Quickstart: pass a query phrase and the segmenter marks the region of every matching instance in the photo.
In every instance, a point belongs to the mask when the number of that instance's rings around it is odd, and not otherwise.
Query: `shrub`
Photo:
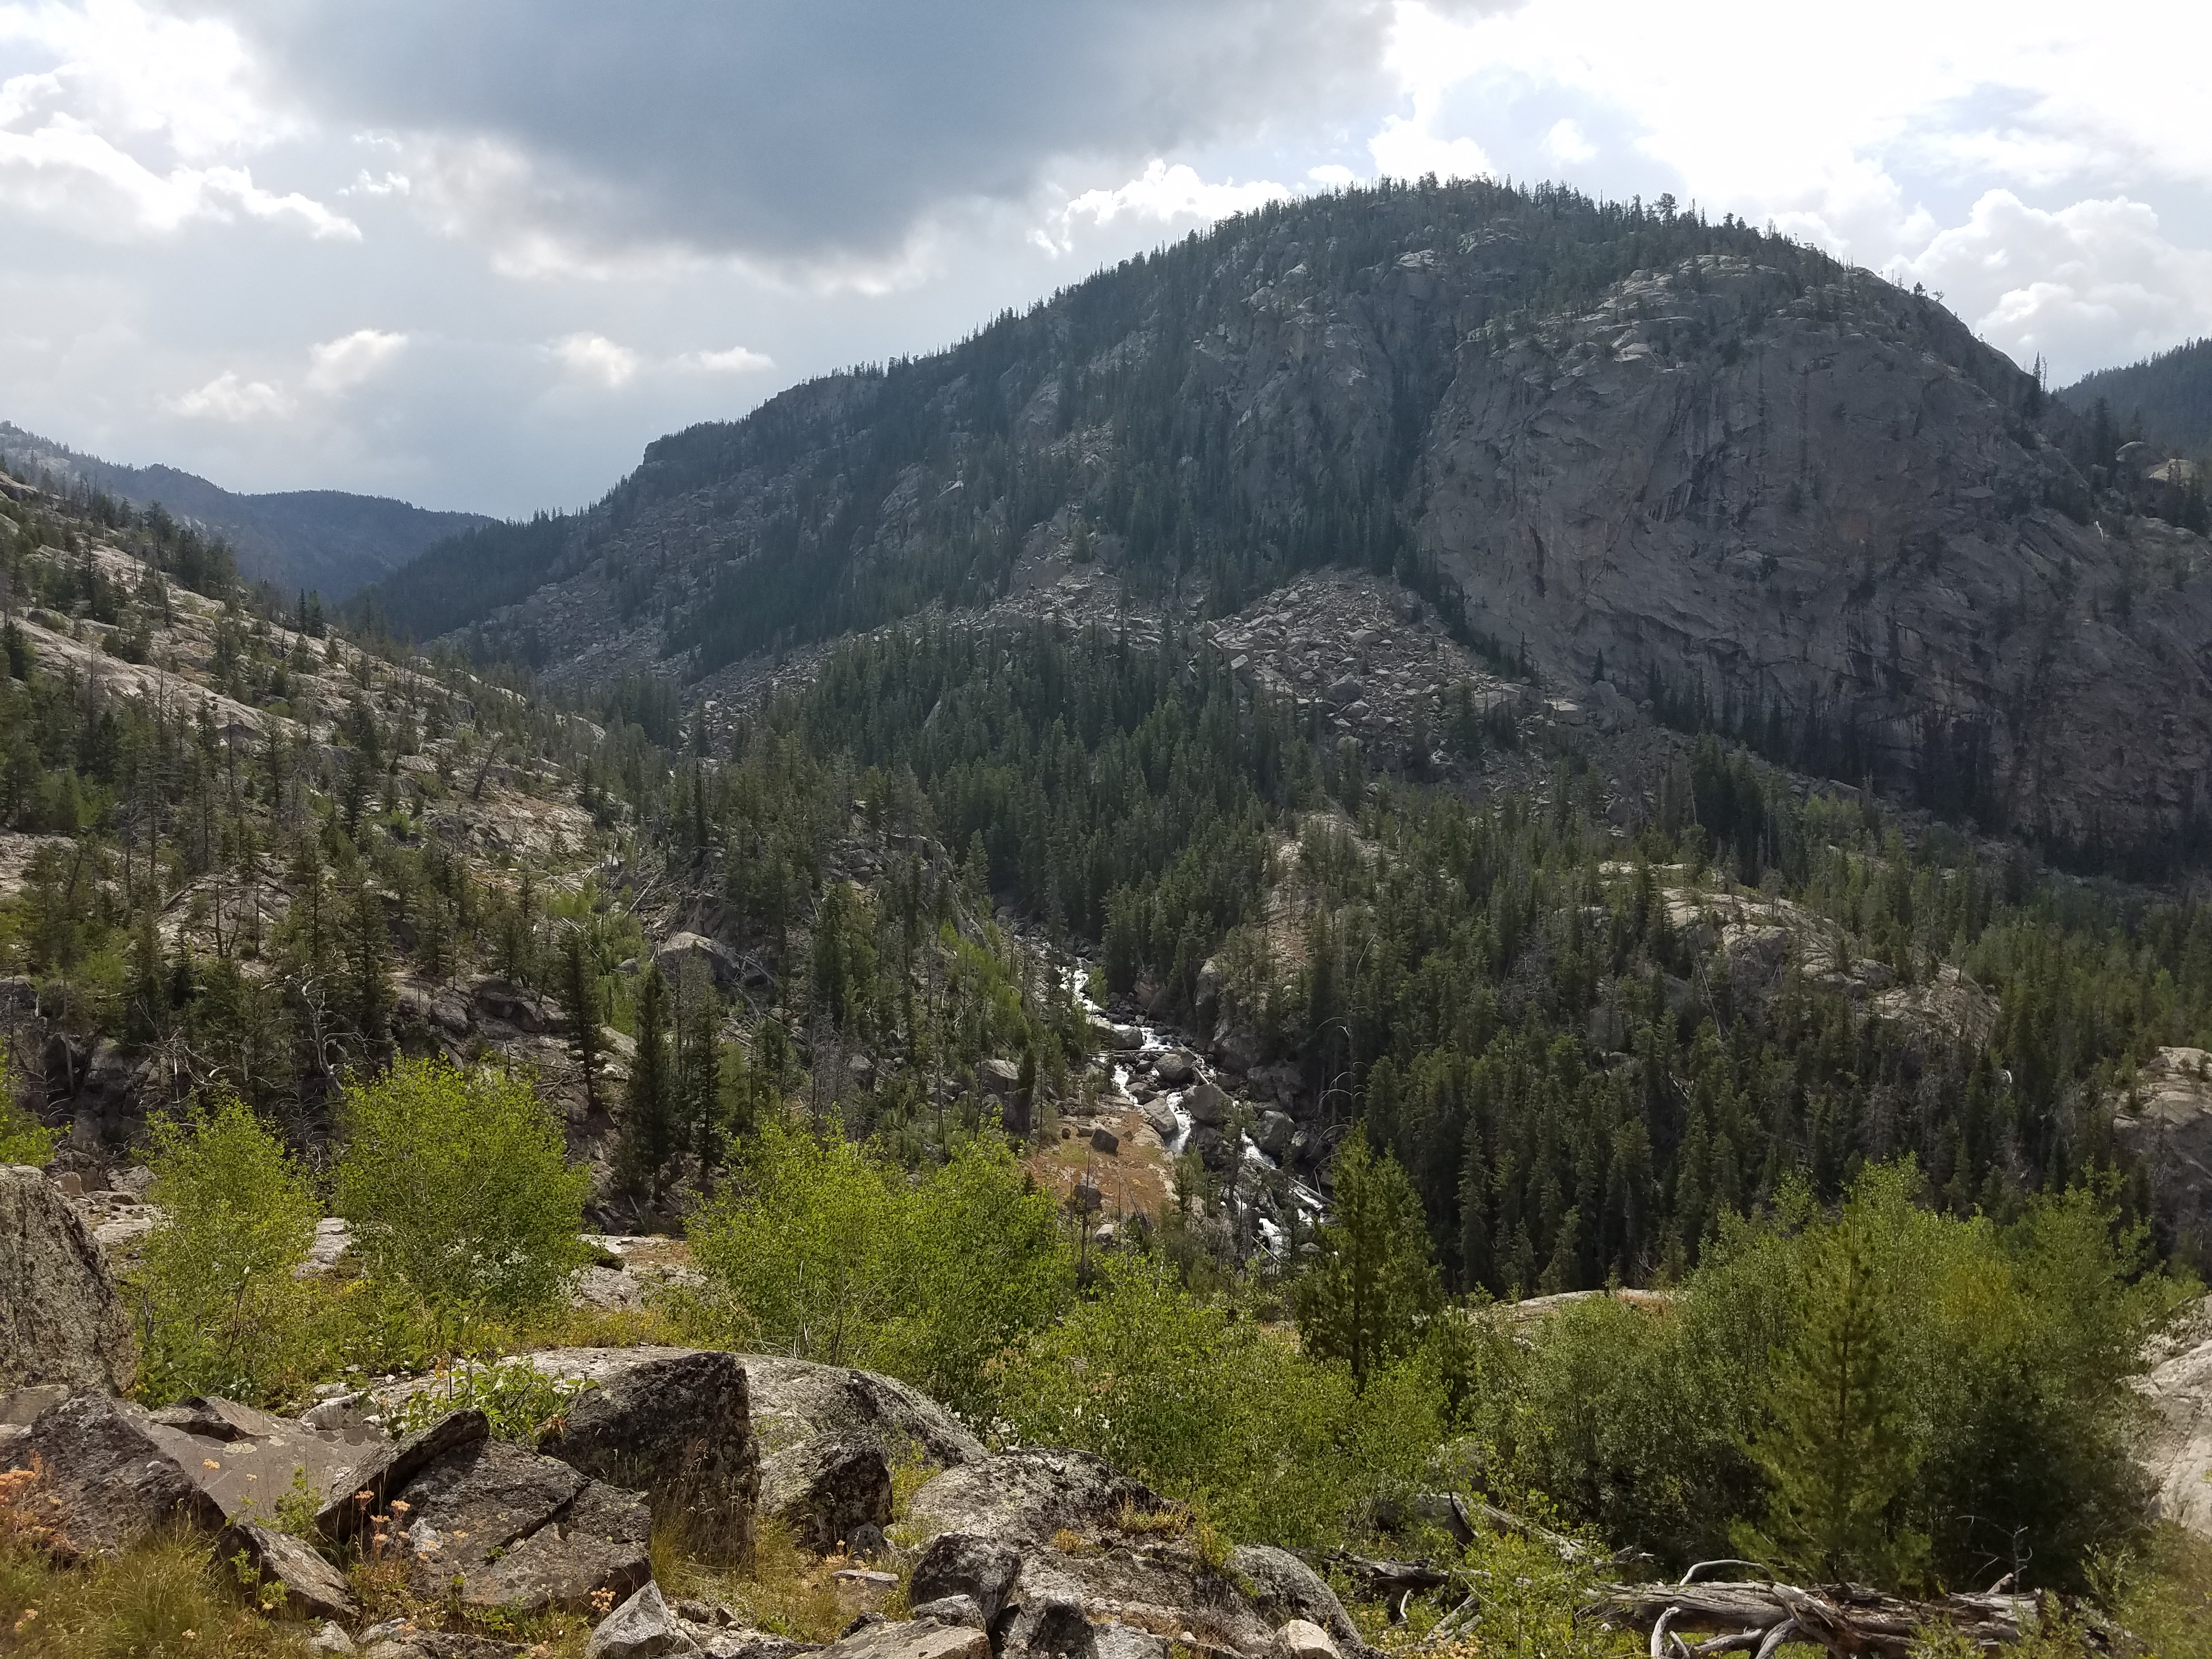
[[[1427,1373],[1413,1364],[1376,1374],[1361,1395],[1344,1366],[1306,1361],[1283,1339],[1183,1291],[1167,1266],[1139,1258],[1114,1261],[1106,1270],[1106,1290],[1011,1354],[1000,1369],[1000,1406],[1010,1428],[1023,1441],[1090,1449],[1237,1536],[1307,1547],[1340,1543],[1364,1503],[1410,1478],[1437,1442],[1436,1391]]]
[[[293,1272],[309,1254],[319,1209],[306,1176],[281,1141],[237,1097],[225,1095],[201,1115],[155,1122],[151,1199],[167,1216],[149,1238],[135,1284],[143,1304],[145,1349],[141,1392],[157,1403],[198,1393],[217,1393],[252,1401],[273,1402],[296,1358],[311,1297]]]
[[[1537,1490],[1611,1536],[1680,1559],[1730,1553],[1729,1517],[1765,1522],[1769,1548],[1785,1562],[1813,1565],[1812,1534],[1853,1537],[1845,1565],[1903,1582],[1917,1577],[1916,1559],[1940,1583],[1984,1583],[2016,1565],[2039,1587],[2081,1589],[2099,1557],[2138,1540],[2148,1519],[2148,1494],[2127,1446],[2142,1408],[2128,1384],[2143,1369],[2143,1343],[2174,1306],[2180,1287],[2148,1267],[2142,1231],[2121,1223],[2104,1188],[2033,1199],[2014,1226],[1934,1212],[1916,1201],[1921,1177],[1910,1162],[1870,1170],[1854,1184],[1842,1215],[1822,1218],[1798,1198],[1770,1218],[1728,1224],[1669,1307],[1655,1311],[1599,1299],[1559,1312],[1536,1330],[1500,1390],[1477,1409],[1488,1483],[1509,1492]],[[1878,1319],[1887,1357],[1867,1386],[1881,1396],[1844,1410],[1882,1418],[1880,1491],[1856,1474],[1808,1484],[1808,1468],[1837,1437],[1808,1419],[1803,1388],[1845,1318],[1838,1267],[1846,1236],[1863,1279],[1861,1317]],[[1846,1527],[1820,1504],[1869,1504]]]
[[[867,1367],[874,1364],[900,1291],[898,1248],[904,1228],[902,1182],[883,1163],[839,1134],[769,1125],[755,1138],[736,1183],[695,1212],[689,1231],[695,1259],[707,1278],[705,1290],[684,1303],[688,1324],[707,1340],[836,1364]]]
[[[58,1133],[41,1125],[29,1112],[22,1109],[15,1097],[10,1054],[5,1039],[0,1039],[0,1165],[20,1164],[43,1168],[52,1159]]]
[[[988,1419],[991,1407],[990,1364],[1009,1346],[1055,1317],[1073,1291],[1073,1269],[1048,1195],[1036,1189],[1004,1141],[987,1133],[960,1144],[947,1164],[915,1177],[842,1135],[769,1124],[754,1137],[734,1183],[695,1212],[688,1233],[707,1285],[680,1301],[682,1320],[699,1339],[884,1370],[907,1380],[975,1421]]]
[[[461,1067],[434,1059],[400,1060],[384,1076],[347,1087],[339,1114],[348,1141],[337,1168],[337,1206],[354,1228],[356,1248],[372,1275],[400,1282],[444,1317],[520,1314],[551,1304],[585,1257],[579,1237],[590,1176],[566,1161],[563,1133],[527,1075],[490,1066]]]
[[[532,1444],[588,1385],[576,1380],[545,1376],[524,1358],[486,1364],[463,1364],[447,1370],[434,1384],[409,1395],[395,1412],[387,1413],[386,1431],[401,1437],[434,1425],[453,1411],[472,1407],[484,1413],[491,1437]]]
[[[1049,1324],[1067,1305],[1074,1290],[1074,1264],[1059,1229],[1052,1195],[1036,1188],[1005,1141],[988,1133],[961,1144],[946,1164],[926,1173],[911,1193],[896,1265],[902,1286],[900,1315],[886,1333],[882,1352],[884,1367],[975,1421],[987,1421],[993,1410],[991,1366],[1009,1346]]]

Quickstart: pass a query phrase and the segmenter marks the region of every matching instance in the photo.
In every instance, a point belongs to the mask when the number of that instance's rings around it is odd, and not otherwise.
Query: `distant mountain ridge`
[[[175,517],[191,521],[231,544],[242,576],[289,589],[310,589],[335,603],[406,564],[438,541],[495,522],[481,514],[423,509],[395,499],[329,489],[248,495],[230,491],[196,475],[162,465],[139,467],[111,463],[0,421],[0,454],[12,468],[83,483],[144,507],[158,502]]]
[[[1237,217],[993,320],[951,349],[822,377],[781,393],[739,421],[702,424],[653,442],[635,471],[583,513],[489,528],[438,548],[362,597],[397,633],[530,663],[556,690],[599,693],[651,674],[708,701],[793,650],[933,608],[979,614],[1042,585],[1105,583],[1129,611],[1224,618],[1314,568],[1351,564],[1397,577],[1471,647],[1571,696],[1600,680],[1673,726],[1718,729],[1798,770],[1911,797],[1936,811],[2021,833],[2089,866],[2161,867],[2212,849],[2212,550],[2113,489],[2089,424],[1937,302],[1747,224],[1540,188],[1431,182],[1300,198]]]
[[[2104,399],[2116,428],[2125,434],[2139,418],[2144,440],[2197,459],[2212,452],[2212,339],[2199,338],[2133,364],[2094,372],[2056,394],[2071,409],[2086,416],[2100,398]]]

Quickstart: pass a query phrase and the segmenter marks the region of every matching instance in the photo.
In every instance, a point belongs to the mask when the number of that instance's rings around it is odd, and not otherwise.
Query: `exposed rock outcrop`
[[[2200,1250],[2212,1246],[2212,1054],[2194,1048],[2168,1047],[2159,1049],[2115,1112],[2113,1131],[2124,1147],[2144,1161],[2154,1204],[2180,1239],[2194,1243]]]
[[[151,1417],[142,1407],[93,1393],[71,1398],[43,1412],[11,1452],[14,1466],[40,1470],[38,1491],[43,1522],[52,1528],[55,1548],[65,1558],[81,1559],[113,1553],[150,1532],[175,1523],[214,1531],[225,1523],[222,1508],[156,1439]]]
[[[540,1449],[607,1482],[645,1492],[658,1515],[682,1517],[688,1547],[715,1560],[745,1561],[752,1556],[754,1511],[763,1478],[750,1413],[747,1363],[726,1352],[643,1348],[553,1350],[532,1357],[532,1364],[547,1374],[589,1383],[540,1439]]]
[[[666,1659],[667,1656],[696,1654],[700,1647],[681,1623],[657,1583],[647,1583],[595,1627],[586,1650],[586,1659]]]
[[[51,1385],[111,1393],[126,1391],[137,1378],[137,1358],[129,1319],[97,1243],[45,1172],[27,1166],[0,1166],[0,1394],[28,1386]]]
[[[439,1599],[455,1583],[462,1607],[528,1613],[556,1609],[580,1614],[592,1611],[594,1596],[626,1597],[650,1579],[650,1515],[643,1496],[592,1480],[564,1463],[504,1442],[483,1440],[450,1452],[410,1480],[386,1505],[385,1526],[404,1556],[417,1594]]]
[[[890,1467],[909,1458],[939,1469],[981,1462],[987,1455],[981,1442],[942,1407],[902,1382],[876,1374],[777,1356],[742,1356],[750,1390],[753,1424],[761,1446],[761,1511],[778,1517],[818,1550],[842,1542],[859,1547],[874,1544],[890,1519]]]
[[[1086,1453],[1034,1449],[1007,1453],[937,1474],[914,1496],[905,1524],[931,1536],[915,1567],[909,1592],[918,1613],[988,1628],[1000,1659],[1040,1659],[1047,1654],[1164,1659],[1170,1641],[1253,1656],[1273,1654],[1285,1623],[1304,1620],[1346,1654],[1364,1650],[1337,1596],[1310,1570],[1285,1551],[1253,1547],[1237,1550],[1221,1572],[1206,1565],[1182,1522],[1149,1490]]]
[[[260,1587],[279,1590],[283,1608],[294,1618],[350,1621],[360,1614],[344,1574],[306,1541],[252,1521],[235,1522],[217,1534],[213,1553],[217,1563],[258,1575]]]
[[[229,1522],[276,1523],[281,1503],[301,1497],[317,1511],[356,1488],[355,1472],[365,1460],[377,1456],[387,1442],[373,1430],[357,1424],[338,1430],[317,1430],[225,1399],[195,1397],[150,1413],[149,1437],[202,1488]]]
[[[2144,1468],[2157,1486],[2160,1515],[2202,1537],[2212,1540],[2212,1299],[2199,1304],[2167,1346],[2168,1350],[2139,1385],[2154,1413],[2139,1455]]]
[[[1120,1474],[1091,1454],[1066,1449],[1024,1449],[945,1470],[921,1486],[908,1505],[908,1524],[930,1534],[957,1531],[1016,1545],[1043,1542],[1061,1530],[1104,1525],[1126,1504],[1143,1510],[1158,1507],[1159,1499],[1142,1483]]]

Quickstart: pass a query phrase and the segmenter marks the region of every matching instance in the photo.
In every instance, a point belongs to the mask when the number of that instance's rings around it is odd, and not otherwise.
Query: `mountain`
[[[1798,770],[1865,782],[2090,862],[2167,863],[2205,822],[2212,769],[2212,593],[2203,539],[2092,493],[2085,423],[1936,301],[1745,225],[1542,189],[1468,184],[1383,186],[1273,205],[1099,275],[939,353],[830,376],[788,390],[746,417],[665,437],[606,498],[578,516],[477,531],[378,584],[375,600],[397,629],[526,659],[555,684],[585,689],[652,672],[713,699],[789,650],[933,605],[988,609],[1083,573],[1137,611],[1228,616],[1311,566],[1360,564],[1410,584],[1468,643],[1560,691],[1605,680],[1664,719],[1735,733]]]
[[[2094,372],[2056,394],[2072,409],[2087,417],[2102,398],[2118,432],[2124,435],[2139,422],[2142,437],[2158,447],[2198,457],[2212,451],[2212,340],[2195,340],[2130,365]]]
[[[140,467],[109,463],[0,421],[0,460],[31,477],[44,472],[64,483],[78,482],[117,495],[142,508],[158,503],[169,513],[229,542],[246,579],[270,581],[282,590],[310,589],[333,601],[343,599],[442,539],[493,521],[473,514],[425,510],[398,500],[327,490],[242,495],[165,465]]]

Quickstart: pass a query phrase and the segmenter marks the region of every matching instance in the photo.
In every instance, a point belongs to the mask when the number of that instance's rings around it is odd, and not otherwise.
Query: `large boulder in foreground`
[[[195,1396],[150,1413],[149,1435],[219,1506],[226,1521],[280,1525],[283,1505],[304,1497],[312,1514],[353,1487],[353,1470],[380,1450],[386,1438],[366,1425],[322,1431],[220,1397]]]
[[[874,1446],[893,1464],[912,1457],[936,1469],[981,1462],[988,1455],[980,1440],[946,1409],[903,1382],[878,1374],[787,1357],[746,1354],[738,1357],[748,1376],[754,1425],[765,1459],[807,1441]]]
[[[414,1589],[426,1599],[441,1599],[455,1584],[463,1607],[529,1613],[556,1610],[586,1615],[594,1610],[594,1596],[623,1600],[649,1580],[650,1515],[643,1496],[592,1480],[563,1462],[504,1441],[478,1440],[449,1452],[407,1481],[378,1520],[375,1530],[403,1553]]]
[[[753,1425],[761,1448],[760,1510],[788,1527],[804,1546],[824,1553],[843,1545],[862,1551],[877,1547],[891,1517],[891,1468],[910,1460],[939,1469],[980,1462],[987,1455],[980,1441],[943,1407],[901,1382],[873,1373],[783,1357],[748,1354],[739,1357],[750,1382]]]
[[[74,1390],[118,1394],[129,1389],[137,1378],[137,1357],[131,1324],[97,1243],[52,1182],[39,1169],[0,1165],[0,1395],[27,1387],[57,1384]]]
[[[721,1352],[666,1346],[629,1348],[561,1347],[520,1356],[541,1375],[582,1388],[539,1441],[538,1450],[599,1480],[646,1493],[658,1516],[683,1524],[687,1548],[722,1563],[750,1560],[761,1473],[746,1359]],[[443,1382],[419,1376],[380,1387],[369,1396],[378,1409],[389,1413]]]
[[[1011,1452],[941,1472],[921,1487],[908,1507],[908,1523],[931,1536],[913,1572],[910,1590],[915,1609],[943,1622],[975,1623],[988,1632],[997,1659],[1167,1659],[1171,1642],[1253,1659],[1279,1659],[1284,1627],[1304,1620],[1347,1656],[1367,1652],[1339,1600],[1310,1569],[1285,1551],[1241,1547],[1221,1570],[1206,1561],[1189,1516],[1088,1453],[1040,1449]]]
[[[893,1490],[889,1466],[882,1452],[872,1445],[811,1442],[770,1458],[763,1470],[761,1508],[788,1527],[799,1545],[823,1555],[842,1549],[867,1553],[880,1548],[893,1516]]]
[[[132,1403],[88,1393],[46,1409],[11,1449],[10,1461],[18,1468],[40,1470],[32,1503],[42,1522],[52,1529],[52,1545],[64,1559],[82,1559],[115,1553],[150,1531],[180,1524],[212,1531],[225,1522],[222,1508],[156,1439],[150,1413]]]
[[[1050,1448],[1016,1450],[943,1471],[921,1486],[909,1505],[908,1522],[926,1534],[964,1533],[1018,1546],[1047,1543],[1058,1533],[1108,1527],[1124,1509],[1149,1513],[1163,1508],[1160,1501],[1144,1484],[1118,1474],[1101,1459],[1085,1452]]]
[[[682,1520],[687,1548],[724,1563],[750,1560],[761,1474],[744,1363],[726,1352],[667,1348],[593,1349],[550,1350],[531,1357],[541,1373],[590,1384],[540,1439],[539,1449],[600,1480],[646,1492],[657,1516]]]
[[[991,1659],[992,1649],[988,1638],[980,1630],[926,1620],[904,1622],[887,1621],[865,1626],[819,1651],[824,1659]]]

